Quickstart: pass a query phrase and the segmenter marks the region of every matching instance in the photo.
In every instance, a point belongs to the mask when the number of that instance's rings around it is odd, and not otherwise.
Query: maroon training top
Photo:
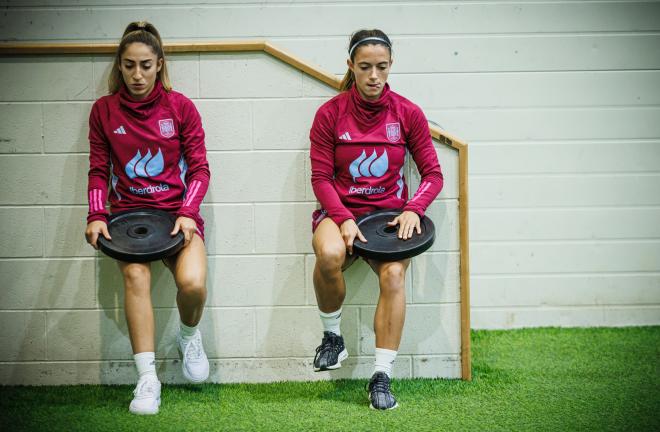
[[[154,89],[144,100],[135,101],[124,87],[116,94],[105,96],[96,101],[92,108],[89,121],[90,167],[88,178],[89,222],[96,220],[106,220],[105,202],[109,197],[111,213],[138,208],[156,208],[200,221],[199,208],[208,187],[210,175],[206,154],[201,118],[193,103],[180,92],[165,91],[158,80]],[[108,197],[108,183],[113,189]]]
[[[355,86],[331,99],[318,109],[310,133],[311,146],[310,150],[313,190],[325,213],[338,225],[344,221],[378,209],[393,209],[398,208],[413,211],[421,216],[442,189],[443,177],[426,118],[418,106],[390,90],[387,83],[379,99],[375,101],[369,101],[362,98]],[[409,201],[406,181],[403,171],[405,157],[409,151],[421,175],[421,183],[415,195]]]

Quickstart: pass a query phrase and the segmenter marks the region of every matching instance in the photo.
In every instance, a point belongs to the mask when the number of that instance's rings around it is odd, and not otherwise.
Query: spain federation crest
[[[398,142],[400,139],[400,124],[398,123],[389,123],[387,124],[386,125],[386,131],[387,137],[390,142]]]
[[[163,120],[159,120],[159,124],[160,130],[161,135],[166,138],[172,137],[175,133],[173,120],[171,119],[161,119]]]

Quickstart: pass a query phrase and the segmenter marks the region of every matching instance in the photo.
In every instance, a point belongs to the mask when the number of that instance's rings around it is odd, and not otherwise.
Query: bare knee
[[[205,298],[206,294],[206,282],[204,277],[191,273],[180,275],[176,278],[177,286],[179,293],[187,297],[192,297]]]
[[[330,276],[341,272],[341,269],[345,259],[346,253],[345,247],[343,245],[327,244],[318,248],[316,255],[316,265],[318,269],[323,275]]]
[[[404,293],[405,289],[405,278],[406,266],[397,262],[384,264],[381,268],[379,274],[381,293],[388,295],[395,295]]]
[[[125,288],[128,293],[135,295],[148,295],[150,292],[151,274],[149,266],[142,264],[130,263],[121,265],[121,270],[124,278]]]

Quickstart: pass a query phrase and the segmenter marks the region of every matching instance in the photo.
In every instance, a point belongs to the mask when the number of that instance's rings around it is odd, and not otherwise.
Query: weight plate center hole
[[[143,238],[149,235],[150,233],[150,228],[144,225],[136,225],[138,226],[133,226],[128,232],[128,236],[135,238]]]
[[[396,238],[396,235],[398,231],[399,227],[398,225],[394,226],[382,225],[377,227],[375,231],[378,236],[386,238]]]

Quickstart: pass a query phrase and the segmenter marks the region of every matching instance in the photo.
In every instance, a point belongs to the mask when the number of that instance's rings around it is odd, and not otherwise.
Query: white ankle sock
[[[375,348],[375,354],[374,373],[379,372],[384,372],[391,378],[392,368],[397,355],[397,351],[389,350],[390,349]]]
[[[155,352],[142,352],[140,353],[134,354],[134,359],[140,380],[145,377],[151,375],[157,379],[155,357]]]
[[[181,336],[184,340],[188,340],[193,337],[196,333],[198,326],[199,325],[192,326],[188,326],[186,325],[182,322],[180,322],[180,332]]]
[[[342,310],[341,308],[334,312],[329,313],[325,313],[319,310],[319,314],[321,319],[324,331],[329,331],[337,335],[341,335],[340,330],[341,316]]]

